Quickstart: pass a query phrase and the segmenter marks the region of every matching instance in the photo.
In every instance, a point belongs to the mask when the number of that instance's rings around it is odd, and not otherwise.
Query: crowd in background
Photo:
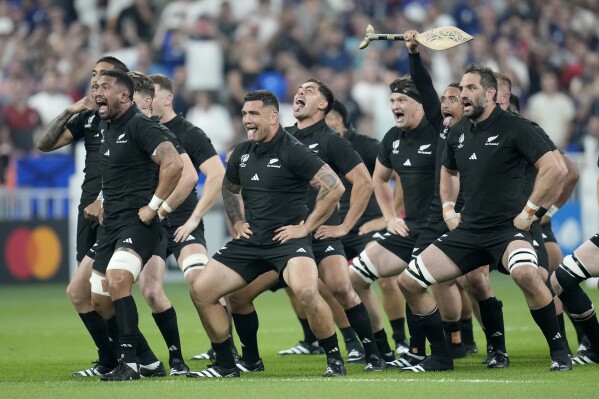
[[[446,51],[420,50],[438,91],[460,78],[465,66],[472,63],[484,64],[512,79],[512,92],[520,97],[522,113],[542,126],[561,149],[582,152],[585,136],[599,137],[599,3],[595,0],[153,0],[0,0],[0,183],[4,182],[12,160],[22,154],[35,154],[35,138],[51,120],[70,104],[88,93],[89,74],[97,58],[106,54],[118,57],[131,69],[146,73],[164,73],[173,80],[176,110],[207,133],[218,151],[223,152],[233,143],[243,140],[240,113],[242,99],[246,92],[256,89],[271,89],[282,102],[281,117],[284,125],[294,124],[290,103],[299,84],[314,76],[324,81],[345,104],[358,131],[379,138],[395,123],[390,111],[388,85],[396,76],[408,73],[408,54],[404,45],[396,42],[374,42],[365,50],[357,49],[369,23],[379,33],[401,33],[410,29],[425,30],[444,25],[456,26],[475,37],[473,41]]]

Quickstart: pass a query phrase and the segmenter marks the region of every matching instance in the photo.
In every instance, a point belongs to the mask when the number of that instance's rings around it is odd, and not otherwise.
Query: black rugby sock
[[[446,345],[442,322],[439,310],[436,307],[433,312],[425,315],[414,315],[417,319],[424,333],[430,344],[431,350],[431,355],[434,355],[444,357],[450,357],[448,349]]]
[[[385,330],[381,329],[380,331],[374,332],[374,336],[377,347],[380,354],[385,361],[390,361],[395,358],[394,354],[394,350],[389,346],[388,338]]]
[[[543,307],[536,309],[531,309],[530,311],[533,318],[543,333],[549,346],[550,353],[561,350],[565,350],[564,343],[561,336],[559,324],[555,312],[555,305],[552,299],[549,304]]]
[[[233,354],[231,347],[231,337],[228,337],[226,340],[220,343],[216,343],[212,342],[211,345],[215,352],[216,359],[214,364],[225,368],[231,369],[236,367]]]
[[[116,319],[116,315],[114,315],[107,319],[106,320],[107,331],[112,348],[112,352],[117,360],[120,358],[120,352],[119,333],[118,324]]]
[[[251,312],[253,313],[245,314],[232,313],[232,317],[235,324],[235,328],[241,343],[242,351],[242,360],[253,363],[259,361],[259,355],[257,339],[257,334],[259,327],[259,320],[256,311]]]
[[[343,361],[339,347],[336,333],[329,337],[319,340],[319,346],[323,348],[328,359],[334,359],[338,360]]]
[[[357,339],[357,337],[356,333],[352,327],[351,326],[349,327],[339,328],[344,340],[344,342],[352,341],[356,339]]]
[[[108,333],[106,320],[104,320],[95,310],[87,313],[79,313],[80,317],[92,338],[97,348],[99,359],[98,361],[100,365],[110,368],[116,367],[117,358]]]
[[[404,328],[405,322],[405,318],[401,317],[393,320],[389,320],[392,330],[392,337],[396,344],[401,343],[406,340],[405,327]]]
[[[465,344],[469,344],[470,345],[474,344],[473,327],[472,318],[467,318],[469,319],[461,319],[460,321],[461,333],[462,340]]]
[[[499,351],[503,353],[507,353],[505,342],[505,331],[502,307],[502,303],[494,297],[491,297],[487,299],[479,302],[480,313],[482,322],[489,341],[489,339],[495,351]]]
[[[152,315],[163,337],[169,352],[169,364],[172,364],[172,359],[183,359],[180,340],[180,336],[178,328],[177,316],[174,307],[172,307],[160,313],[153,313]]]
[[[462,343],[461,331],[459,322],[442,322],[446,341],[449,344],[458,344]]]
[[[123,360],[127,363],[138,363],[137,353],[138,335],[138,315],[136,305],[133,297],[130,295],[113,301],[116,313],[116,319],[118,324],[119,332],[120,351]]]
[[[349,309],[345,310],[346,315],[353,329],[360,339],[361,342],[364,349],[367,363],[372,354],[380,357],[375,338],[372,329],[371,319],[366,308],[363,303],[359,303],[359,304]]]
[[[406,303],[406,318],[409,334],[410,332],[410,352],[417,355],[422,356],[426,355],[426,337],[424,332],[421,326],[418,322],[417,317],[413,313],[410,307]]]
[[[569,353],[571,352],[569,347],[569,343],[567,339],[565,327],[565,322],[563,313],[561,313],[557,315],[558,324],[560,328],[560,332],[562,336],[564,343],[565,346]]]
[[[154,353],[150,347],[142,332],[138,329],[137,354],[139,361],[140,365],[147,365],[158,362],[159,360]]]

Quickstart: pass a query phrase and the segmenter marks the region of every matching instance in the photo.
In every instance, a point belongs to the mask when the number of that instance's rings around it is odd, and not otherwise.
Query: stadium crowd
[[[480,63],[501,71],[513,81],[513,93],[521,97],[523,113],[544,126],[560,148],[577,151],[583,149],[583,138],[588,135],[599,135],[599,5],[593,0],[527,0],[358,1],[354,0],[201,0],[197,1],[131,0],[90,1],[86,0],[2,0],[0,4],[0,151],[2,157],[0,178],[3,182],[11,155],[34,152],[34,139],[61,110],[88,90],[87,75],[97,57],[106,54],[116,56],[132,69],[147,73],[163,73],[172,78],[176,93],[175,110],[208,132],[217,151],[221,152],[242,137],[239,110],[243,96],[249,89],[271,89],[281,99],[283,126],[292,121],[290,102],[297,86],[310,76],[319,76],[348,107],[354,125],[360,131],[380,139],[392,121],[386,105],[386,83],[394,76],[408,72],[408,57],[404,47],[393,42],[373,43],[366,52],[357,49],[369,22],[379,32],[400,32],[413,28],[421,32],[439,25],[454,25],[476,37],[472,44],[448,51],[423,54],[425,65],[430,66],[435,87],[443,87],[460,76],[463,64]]]

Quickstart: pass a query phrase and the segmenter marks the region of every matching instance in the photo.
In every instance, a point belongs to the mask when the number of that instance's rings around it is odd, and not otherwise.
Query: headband
[[[418,93],[409,89],[408,89],[397,85],[392,87],[392,93],[398,93],[406,95],[410,97],[416,101],[420,103],[422,102],[420,97]]]

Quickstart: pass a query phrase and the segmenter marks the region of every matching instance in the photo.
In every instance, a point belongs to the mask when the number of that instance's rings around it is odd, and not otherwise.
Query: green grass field
[[[508,370],[488,370],[481,363],[483,353],[456,362],[454,372],[421,374],[403,373],[393,370],[378,374],[365,374],[359,365],[348,365],[348,377],[327,380],[319,376],[325,369],[325,356],[306,356],[280,357],[275,352],[293,345],[301,338],[300,327],[292,312],[284,292],[266,293],[256,303],[260,319],[259,344],[266,369],[263,373],[243,374],[241,378],[229,380],[203,380],[171,377],[123,383],[104,383],[94,378],[75,379],[70,376],[74,370],[88,367],[96,356],[92,342],[64,293],[65,285],[25,286],[0,286],[0,398],[79,398],[134,397],[153,398],[176,397],[233,398],[369,398],[373,397],[434,398],[597,398],[599,389],[599,366],[577,366],[572,372],[552,373],[547,370],[550,364],[545,342],[526,308],[523,296],[508,277],[496,275],[493,279],[493,287],[504,304],[507,346],[512,363]],[[167,285],[166,290],[178,313],[184,355],[189,357],[210,347],[198,317],[189,299],[187,285]],[[157,355],[166,362],[168,358],[166,347],[143,299],[136,295],[140,316],[140,326]],[[480,349],[484,348],[484,338],[477,325],[474,332]],[[203,369],[207,362],[188,361],[193,370]],[[595,304],[599,304],[599,292],[595,289],[587,289]],[[573,329],[567,321],[572,350],[576,349]]]

